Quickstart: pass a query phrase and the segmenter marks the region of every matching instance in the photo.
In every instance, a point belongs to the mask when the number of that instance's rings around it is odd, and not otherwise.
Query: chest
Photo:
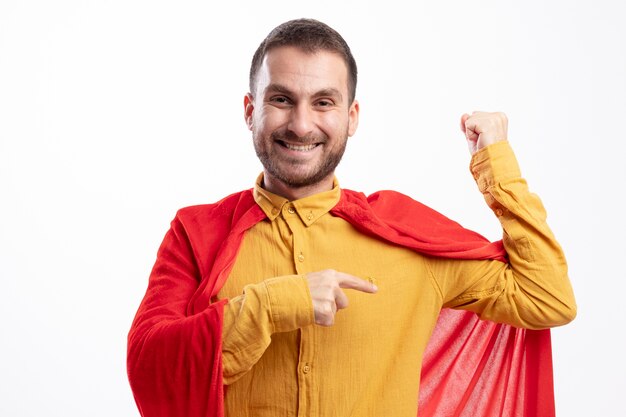
[[[426,258],[411,250],[362,234],[342,218],[327,215],[307,227],[296,218],[278,218],[273,221],[268,220],[261,222],[248,231],[244,237],[233,268],[226,283],[219,294],[219,298],[230,298],[240,295],[246,285],[260,282],[268,278],[289,275],[301,275],[326,269],[332,269],[343,272],[374,282],[380,288],[376,295],[364,294],[357,291],[345,290],[351,305],[337,320],[339,329],[345,319],[350,325],[379,323],[383,325],[390,320],[399,319],[403,321],[417,317],[436,317],[441,305],[426,264]]]

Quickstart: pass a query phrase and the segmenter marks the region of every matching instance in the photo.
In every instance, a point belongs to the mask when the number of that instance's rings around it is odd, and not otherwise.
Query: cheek
[[[273,107],[269,107],[264,109],[259,113],[258,113],[256,118],[257,128],[260,131],[268,132],[272,132],[287,122],[288,116],[285,111],[282,111]]]
[[[342,117],[342,115],[329,113],[324,115],[321,119],[319,124],[323,131],[330,137],[342,136],[346,133],[348,125],[348,121],[347,117]]]

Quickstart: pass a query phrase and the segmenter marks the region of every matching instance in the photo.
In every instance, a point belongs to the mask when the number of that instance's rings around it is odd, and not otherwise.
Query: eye
[[[323,100],[318,100],[316,103],[317,106],[322,107],[330,107],[334,105],[334,104],[331,100],[325,99],[321,99]]]
[[[279,105],[283,105],[290,104],[291,101],[286,97],[284,96],[272,96],[274,97],[270,97],[269,101],[272,103],[278,104]]]

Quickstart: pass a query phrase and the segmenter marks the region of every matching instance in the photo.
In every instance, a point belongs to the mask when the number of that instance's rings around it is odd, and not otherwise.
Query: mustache
[[[286,132],[275,132],[271,133],[270,137],[273,141],[277,141],[288,142],[294,144],[306,146],[307,145],[323,143],[327,142],[328,138],[326,135],[314,135],[298,136],[292,132],[288,131]]]

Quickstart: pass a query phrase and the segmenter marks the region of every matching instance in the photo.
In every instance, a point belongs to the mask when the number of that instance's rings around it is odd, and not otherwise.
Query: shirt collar
[[[333,179],[333,187],[331,190],[319,193],[300,199],[292,201],[278,195],[272,193],[262,188],[263,178],[263,172],[257,178],[253,192],[255,200],[260,207],[269,219],[273,221],[280,215],[282,211],[292,212],[296,212],[302,221],[307,227],[314,223],[319,218],[330,211],[339,201],[341,193],[337,179]]]

